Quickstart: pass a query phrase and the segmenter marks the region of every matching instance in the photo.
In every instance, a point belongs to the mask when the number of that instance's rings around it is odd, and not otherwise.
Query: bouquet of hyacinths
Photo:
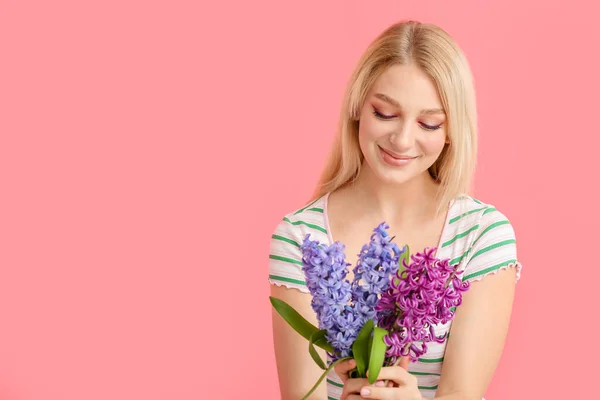
[[[382,366],[398,365],[401,357],[409,357],[413,362],[427,352],[427,343],[434,341],[442,344],[447,335],[436,336],[434,329],[435,324],[444,324],[453,319],[455,308],[461,304],[462,293],[469,289],[469,283],[461,280],[461,271],[450,265],[448,259],[441,260],[434,256],[435,249],[426,248],[423,252],[411,256],[407,245],[400,249],[387,234],[388,225],[384,222],[375,228],[370,240],[361,250],[357,264],[353,270],[354,277],[351,283],[346,278],[350,264],[345,261],[344,244],[336,242],[329,246],[310,240],[310,234],[306,236],[301,246],[303,269],[308,289],[312,296],[312,307],[316,314],[319,327],[312,325],[290,306],[281,300],[270,297],[272,305],[290,326],[309,341],[309,353],[318,366],[325,371],[304,399],[308,397],[337,363],[350,358],[355,358],[356,367],[350,374],[354,377],[368,378],[370,385],[376,381]],[[320,357],[314,346],[324,349],[333,361],[328,367]]]

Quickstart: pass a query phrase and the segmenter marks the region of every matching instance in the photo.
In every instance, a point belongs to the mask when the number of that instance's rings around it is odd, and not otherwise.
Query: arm
[[[299,400],[312,388],[323,372],[315,363],[310,356],[308,350],[308,341],[289,326],[273,308],[273,326],[274,346],[279,380],[281,400]],[[295,289],[271,285],[271,295],[288,303],[305,318],[314,325],[318,325],[315,313],[311,307],[311,295]],[[309,398],[311,400],[319,400],[327,398],[325,379]],[[326,361],[326,353],[322,349],[316,348],[322,359]]]
[[[510,268],[486,277],[480,281],[472,282],[472,286],[463,296],[463,303],[457,309],[451,328],[451,334],[448,340],[439,386],[436,394],[436,398],[447,400],[463,400],[468,399],[481,400],[497,366],[503,349],[511,315],[514,296],[516,276],[516,268]]]

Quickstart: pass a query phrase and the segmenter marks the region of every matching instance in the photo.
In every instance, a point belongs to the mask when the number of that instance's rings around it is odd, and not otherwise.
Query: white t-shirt
[[[443,259],[449,258],[451,265],[459,264],[459,270],[464,270],[462,280],[473,281],[481,280],[488,275],[510,267],[517,267],[517,281],[520,277],[521,265],[517,260],[515,233],[508,219],[492,205],[485,204],[469,196],[464,196],[451,203],[435,257]],[[276,228],[270,241],[269,283],[295,289],[308,293],[302,266],[302,257],[300,246],[306,235],[310,233],[311,239],[330,246],[333,242],[329,227],[327,207],[330,192],[309,204],[286,215]],[[433,398],[437,390],[443,364],[446,342],[439,344],[434,342],[428,343],[428,351],[418,361],[410,363],[409,372],[418,378],[418,385],[423,397]],[[338,400],[341,396],[343,384],[332,369],[327,378],[328,400]],[[452,322],[435,326],[436,335],[440,336],[449,331]]]

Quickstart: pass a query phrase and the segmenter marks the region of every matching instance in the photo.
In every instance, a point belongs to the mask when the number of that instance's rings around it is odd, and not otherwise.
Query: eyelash
[[[388,116],[380,113],[375,109],[374,108],[373,114],[378,118],[384,120],[389,120],[395,117],[393,116]],[[433,126],[422,123],[420,123],[420,124],[425,130],[434,131],[441,128],[442,125]]]

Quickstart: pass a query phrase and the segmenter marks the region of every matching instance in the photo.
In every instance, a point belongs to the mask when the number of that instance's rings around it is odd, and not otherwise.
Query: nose
[[[404,151],[410,149],[414,146],[415,140],[415,135],[414,128],[411,124],[406,121],[404,121],[390,134],[389,141],[398,152]]]

